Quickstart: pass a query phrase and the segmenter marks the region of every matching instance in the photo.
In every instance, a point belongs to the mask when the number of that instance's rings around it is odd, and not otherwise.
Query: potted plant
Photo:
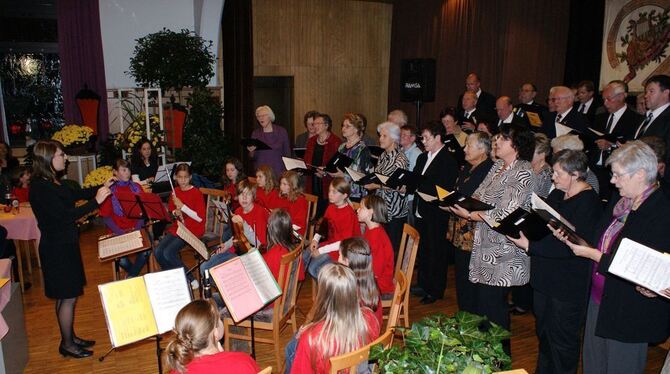
[[[397,328],[403,335],[404,347],[394,346],[384,351],[381,345],[372,348],[369,359],[378,361],[378,371],[382,373],[448,373],[485,374],[511,369],[511,358],[503,351],[502,340],[510,338],[510,333],[501,327],[489,321],[485,317],[460,311],[453,318],[443,314],[435,314],[413,324],[411,329]]]
[[[73,124],[71,125],[67,125],[63,127],[58,131],[53,134],[51,138],[60,142],[65,148],[66,153],[74,155],[81,155],[87,152],[91,145],[91,137],[93,134],[93,130],[89,127]]]

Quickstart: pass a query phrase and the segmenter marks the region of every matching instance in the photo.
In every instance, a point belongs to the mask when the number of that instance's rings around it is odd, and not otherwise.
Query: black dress
[[[33,178],[30,185],[29,199],[41,233],[39,252],[44,279],[45,295],[53,299],[63,299],[76,297],[83,294],[83,287],[86,282],[80,250],[79,241],[79,233],[75,221],[98,207],[96,200],[92,199],[96,192],[95,188],[80,190],[74,190],[41,178]],[[85,204],[79,207],[75,207],[75,201],[80,199],[90,200]]]

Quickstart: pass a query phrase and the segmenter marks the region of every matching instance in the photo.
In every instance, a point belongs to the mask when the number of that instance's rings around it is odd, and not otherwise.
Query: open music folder
[[[463,194],[457,191],[450,191],[435,185],[436,191],[438,196],[433,196],[417,190],[417,193],[424,201],[438,205],[442,207],[448,207],[457,205],[469,211],[484,211],[493,209],[493,206],[471,197]]]
[[[256,150],[271,150],[272,148],[264,142],[258,139],[254,138],[245,138],[241,139],[241,145],[245,147],[253,146],[256,147]]]
[[[286,157],[282,157],[282,160],[286,169],[286,170],[290,170],[301,173],[301,174],[310,175],[314,174],[316,170],[312,165],[307,165],[303,160],[299,159],[292,158]]]
[[[337,151],[325,166],[325,171],[332,173],[339,171],[345,172],[345,168],[351,166],[354,160],[351,158]]]
[[[181,221],[177,221],[178,227],[176,234],[198,252],[199,255],[205,260],[209,260],[209,253],[204,243],[189,230],[187,228]]]
[[[112,347],[116,348],[173,330],[176,315],[184,306],[191,302],[191,294],[183,268],[178,268],[170,270],[146,274],[143,276],[102,284],[98,286],[104,313]]]
[[[670,288],[670,254],[661,252],[647,246],[643,245],[628,238],[624,238],[620,243],[608,270],[609,272],[634,283],[650,290],[666,298],[670,298],[659,292],[661,291]]]
[[[418,187],[424,177],[420,174],[402,168],[398,168],[389,176],[383,175],[376,172],[377,179],[384,185],[392,189],[398,189],[405,185],[407,193],[413,193]]]
[[[150,248],[150,244],[146,235],[142,230],[137,230],[124,234],[101,238],[98,242],[98,257],[101,262],[114,259],[123,256],[145,250]]]
[[[258,250],[252,250],[243,255],[234,258],[224,263],[209,269],[211,275],[234,321],[239,322],[268,305],[283,293]]]

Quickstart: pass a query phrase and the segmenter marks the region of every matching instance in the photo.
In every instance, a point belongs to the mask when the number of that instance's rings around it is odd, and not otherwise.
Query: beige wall
[[[330,114],[334,123],[333,130],[339,137],[342,117],[345,112],[363,113],[368,119],[368,133],[373,134],[377,124],[386,119],[387,105],[389,62],[391,34],[392,4],[373,2],[336,0],[253,0],[254,76],[294,76],[294,123],[296,135],[302,132],[302,116],[307,111],[313,109]]]

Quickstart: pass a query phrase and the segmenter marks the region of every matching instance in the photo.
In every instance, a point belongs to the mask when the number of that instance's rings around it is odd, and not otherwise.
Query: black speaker
[[[402,102],[414,102],[418,101],[425,102],[433,102],[435,99],[435,59],[403,59],[401,62],[401,83],[400,98]]]

